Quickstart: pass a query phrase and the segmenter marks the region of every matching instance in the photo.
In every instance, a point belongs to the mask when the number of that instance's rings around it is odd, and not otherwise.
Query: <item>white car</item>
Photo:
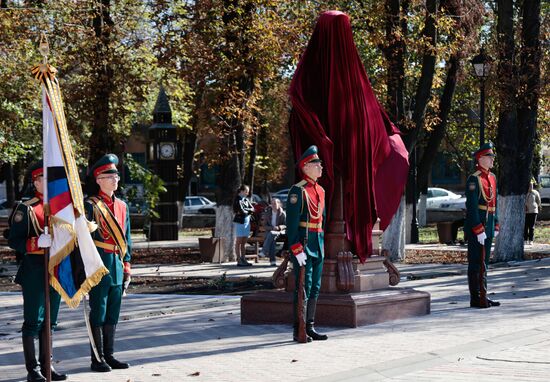
[[[460,198],[447,201],[440,204],[439,210],[450,211],[462,211],[466,210],[466,198],[464,197],[460,197]]]
[[[215,211],[216,203],[212,202],[207,198],[203,196],[187,196],[185,200],[184,207],[184,213],[187,214],[212,213],[212,211]]]
[[[442,204],[456,201],[462,198],[462,196],[448,190],[441,188],[433,187],[428,188],[427,196],[426,209],[440,209],[442,206]]]
[[[538,190],[540,194],[542,203],[545,204],[550,204],[550,175],[541,175],[539,179],[539,181],[540,189]]]

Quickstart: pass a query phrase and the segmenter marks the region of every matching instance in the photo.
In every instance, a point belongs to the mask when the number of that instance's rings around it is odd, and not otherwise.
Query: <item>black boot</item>
[[[308,300],[307,307],[306,330],[307,335],[311,337],[315,341],[323,340],[327,340],[329,336],[316,332],[314,325],[314,321],[317,299],[315,298],[311,298]]]
[[[91,370],[97,372],[109,372],[113,369],[105,362],[103,350],[102,331],[102,327],[92,327],[91,329],[94,342],[99,358],[99,360],[95,357],[93,349],[91,344]]]
[[[42,375],[47,375],[44,368],[46,363],[45,360],[46,349],[45,346],[46,343],[45,338],[46,334],[43,328],[39,340],[39,358]],[[50,357],[51,379],[53,381],[62,381],[67,379],[69,377],[65,374],[61,374],[57,372],[54,368],[53,363],[53,346],[51,346],[52,352],[51,359]],[[52,340],[53,333],[50,334],[50,340]]]
[[[113,357],[114,349],[114,339],[115,335],[116,327],[115,325],[103,325],[104,344],[104,348],[105,360],[109,366],[113,369],[127,369],[130,365],[127,363],[118,361]]]
[[[28,371],[27,377],[27,381],[32,382],[39,382],[46,381],[46,379],[43,375],[40,370],[40,366],[36,358],[35,345],[33,336],[25,336],[23,335],[22,339],[26,370]]]

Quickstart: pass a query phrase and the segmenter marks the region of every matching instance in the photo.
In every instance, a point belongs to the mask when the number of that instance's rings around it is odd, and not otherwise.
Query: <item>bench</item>
[[[260,247],[263,243],[265,236],[265,231],[261,230],[259,230],[256,235],[254,235],[248,238],[247,243],[253,245],[255,250],[254,254],[248,255],[247,256],[246,254],[247,260],[250,255],[250,258],[255,260],[255,262],[259,262],[257,261],[258,257],[259,259]],[[284,243],[286,240],[286,234],[284,230],[283,233],[276,238],[276,242],[280,242]]]

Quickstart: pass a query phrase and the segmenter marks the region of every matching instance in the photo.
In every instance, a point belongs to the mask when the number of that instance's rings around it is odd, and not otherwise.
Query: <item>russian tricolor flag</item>
[[[50,283],[70,307],[76,308],[85,294],[94,286],[98,284],[108,271],[104,266],[90,234],[95,228],[93,224],[87,221],[84,212],[82,188],[66,124],[59,85],[55,75],[55,69],[41,65],[37,77],[42,81],[43,99],[43,140],[44,178],[47,183],[47,188],[44,193],[44,201],[49,205],[52,241],[49,264]]]

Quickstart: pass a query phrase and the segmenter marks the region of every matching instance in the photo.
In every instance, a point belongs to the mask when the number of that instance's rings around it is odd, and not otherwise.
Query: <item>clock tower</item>
[[[153,113],[153,123],[150,127],[148,137],[147,160],[149,169],[163,180],[167,192],[160,194],[160,199],[157,205],[156,210],[159,216],[151,219],[150,241],[171,240],[178,240],[178,223],[177,190],[178,185],[177,176],[177,166],[181,151],[178,146],[176,128],[172,123],[172,119],[171,110],[166,93],[162,85],[160,90]]]

